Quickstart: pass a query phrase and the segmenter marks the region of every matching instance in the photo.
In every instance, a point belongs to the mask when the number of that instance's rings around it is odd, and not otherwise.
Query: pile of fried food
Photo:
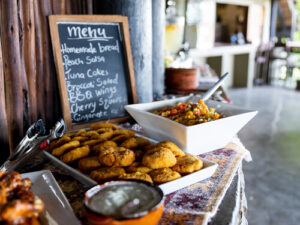
[[[201,159],[192,155],[186,154],[177,146],[173,143],[169,141],[165,141],[155,144],[151,144],[149,140],[136,136],[134,131],[130,130],[120,129],[117,125],[110,123],[98,123],[90,125],[90,131],[84,130],[80,130],[73,133],[68,133],[53,142],[50,143],[48,150],[62,161],[78,169],[82,172],[88,175],[97,182],[102,183],[110,180],[121,179],[133,179],[142,180],[157,184],[161,184],[167,182],[177,179],[184,175],[192,173],[199,170],[203,167],[203,163]]]
[[[26,178],[22,179],[20,174],[14,171],[8,173],[0,171],[0,224],[17,225],[39,225],[40,223],[38,218],[40,214],[44,210],[44,203],[29,190],[32,183],[30,179]]]

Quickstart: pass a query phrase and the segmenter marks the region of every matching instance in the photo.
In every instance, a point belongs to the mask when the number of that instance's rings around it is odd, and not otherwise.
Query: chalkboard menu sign
[[[91,123],[99,121],[108,120],[112,122],[121,121],[125,119],[127,114],[124,108],[125,105],[138,102],[137,101],[133,68],[130,45],[127,17],[119,16],[76,16],[57,15],[49,17],[52,42],[57,70],[63,114],[68,130],[76,129],[86,127]]]

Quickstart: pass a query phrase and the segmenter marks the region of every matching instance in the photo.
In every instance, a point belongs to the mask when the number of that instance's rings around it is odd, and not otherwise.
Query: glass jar
[[[176,12],[175,3],[173,0],[169,0],[167,4],[168,4],[168,8],[166,9],[166,13],[165,42],[165,50],[167,54],[175,54],[181,49],[182,41],[183,43],[185,18],[182,16],[178,16]]]

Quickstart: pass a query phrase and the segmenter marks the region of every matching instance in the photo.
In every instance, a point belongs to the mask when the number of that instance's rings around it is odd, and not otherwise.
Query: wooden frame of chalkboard
[[[127,17],[114,15],[50,15],[49,19],[52,43],[56,68],[58,76],[58,83],[63,115],[68,130],[73,130],[83,128],[87,128],[92,123],[106,120],[110,122],[121,122],[126,121],[129,117],[123,106],[127,104],[137,103],[137,97],[129,34],[128,21]],[[108,43],[111,43],[114,39],[114,44],[104,45]]]

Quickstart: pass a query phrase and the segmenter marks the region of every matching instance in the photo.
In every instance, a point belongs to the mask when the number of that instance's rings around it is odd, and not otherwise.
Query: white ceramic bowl
[[[175,143],[186,152],[192,154],[196,155],[218,149],[223,147],[230,142],[234,135],[249,121],[257,114],[257,111],[242,109],[233,105],[214,101],[206,101],[207,105],[216,109],[216,112],[223,114],[225,118],[201,124],[190,126],[186,126],[158,115],[152,113],[152,111],[168,106],[173,106],[180,102],[185,103],[192,97],[189,96],[168,100],[160,101],[149,103],[127,105],[125,108],[132,117],[141,125],[148,136],[159,141],[168,140]]]

